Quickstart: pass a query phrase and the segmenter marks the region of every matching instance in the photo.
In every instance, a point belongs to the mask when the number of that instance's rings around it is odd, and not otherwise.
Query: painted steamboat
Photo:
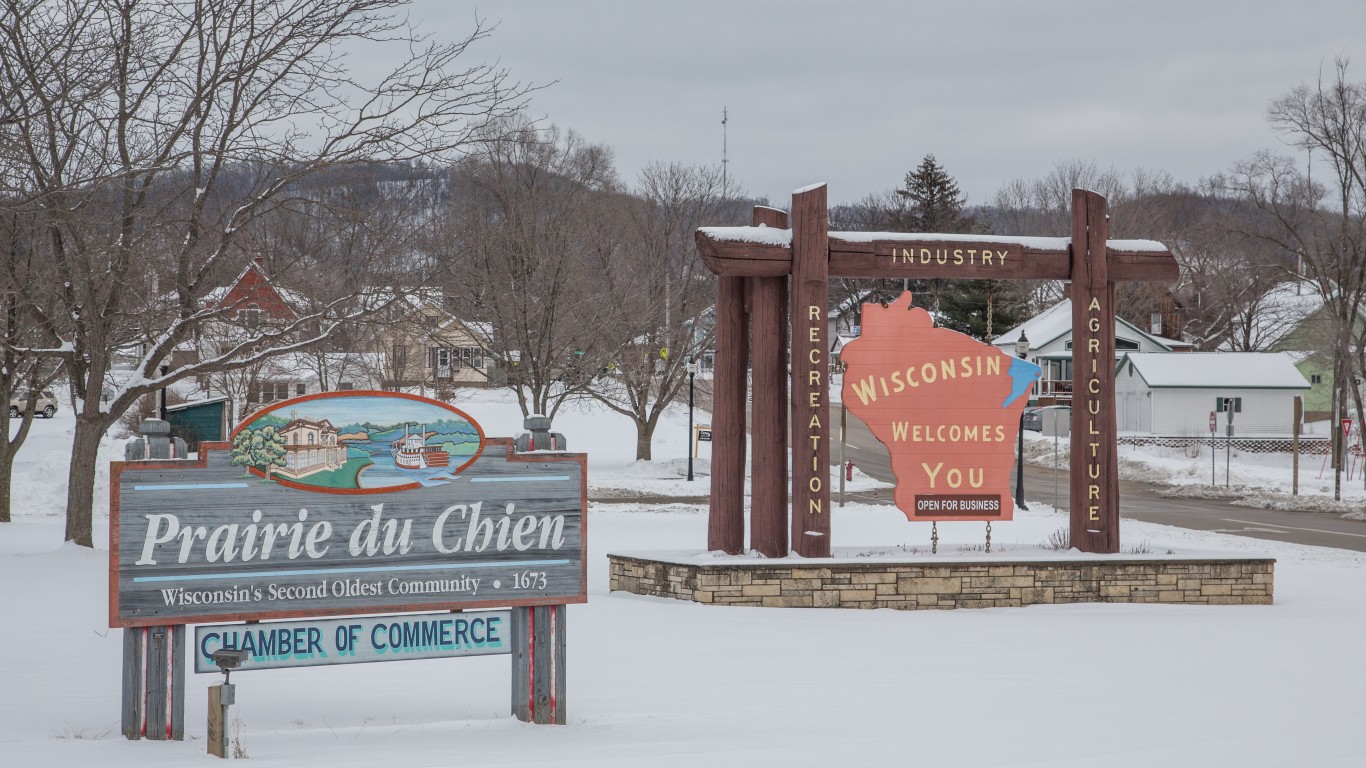
[[[410,433],[405,423],[405,433],[403,437],[393,441],[391,445],[391,453],[396,466],[401,469],[413,470],[445,467],[449,466],[449,456],[442,447],[426,445],[426,435],[425,424],[419,433]]]

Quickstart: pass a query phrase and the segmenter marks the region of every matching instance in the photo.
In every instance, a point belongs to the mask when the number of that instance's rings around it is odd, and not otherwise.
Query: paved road
[[[1333,513],[1289,512],[1236,506],[1221,500],[1167,498],[1157,495],[1157,486],[1122,480],[1120,484],[1121,516],[1138,520],[1199,530],[1215,531],[1249,537],[1347,549],[1366,552],[1366,522],[1344,519]],[[847,417],[846,455],[861,471],[887,482],[894,482],[887,450],[851,412]],[[1054,497],[1054,475],[1051,468],[1027,466],[1025,473],[1025,499],[1052,504]],[[846,495],[847,499],[890,504],[890,491]],[[1068,509],[1067,470],[1064,464],[1058,474],[1059,509]],[[838,462],[839,446],[836,438],[831,461]],[[837,423],[833,435],[838,438]],[[838,403],[832,411],[838,414]]]

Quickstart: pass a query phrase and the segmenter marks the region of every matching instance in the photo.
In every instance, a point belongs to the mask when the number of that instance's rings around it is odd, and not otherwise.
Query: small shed
[[[227,396],[201,400],[197,400],[166,406],[166,420],[170,423],[173,435],[184,439],[190,451],[197,451],[199,442],[218,442],[226,439],[227,431]]]
[[[1209,434],[1210,413],[1223,410],[1218,403],[1225,398],[1234,398],[1234,433],[1240,437],[1286,437],[1292,433],[1294,397],[1309,389],[1310,384],[1296,368],[1288,353],[1196,353],[1174,354],[1133,352],[1125,355],[1118,364],[1115,381],[1118,431],[1178,437],[1195,437]],[[1216,423],[1220,434],[1224,434],[1226,416],[1219,412]]]

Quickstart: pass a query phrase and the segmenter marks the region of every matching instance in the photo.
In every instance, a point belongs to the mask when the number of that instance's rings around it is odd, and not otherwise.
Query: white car
[[[57,411],[57,400],[50,391],[40,391],[35,393],[36,399],[34,406],[34,414],[51,419]],[[26,410],[29,393],[23,393],[12,396],[9,407],[9,414],[11,418],[17,418]]]

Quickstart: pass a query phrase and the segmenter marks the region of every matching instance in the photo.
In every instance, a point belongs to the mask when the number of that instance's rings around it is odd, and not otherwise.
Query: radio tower
[[[727,153],[728,148],[727,143],[727,135],[728,109],[723,106],[723,118],[722,122],[723,130],[723,157],[722,161],[723,179],[723,186],[722,191],[723,195],[728,194],[727,189],[727,166],[728,162]]]

